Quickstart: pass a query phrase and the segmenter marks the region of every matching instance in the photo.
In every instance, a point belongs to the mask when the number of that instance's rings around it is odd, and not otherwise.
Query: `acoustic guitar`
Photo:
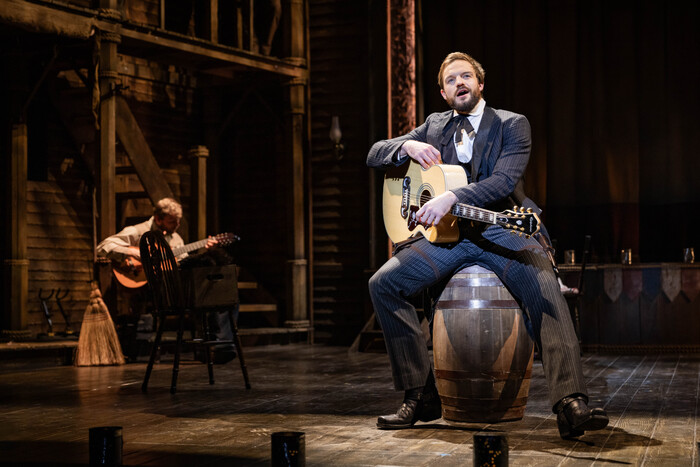
[[[458,217],[488,224],[500,225],[520,235],[531,236],[540,231],[540,220],[534,212],[519,207],[499,213],[457,202],[450,212],[443,217],[437,225],[424,225],[417,220],[416,213],[426,202],[448,190],[466,185],[468,181],[464,169],[458,165],[438,164],[424,170],[416,161],[410,160],[401,166],[389,168],[386,172],[383,189],[383,215],[386,231],[392,242],[396,243],[405,240],[419,232],[423,234],[431,243],[445,243],[457,241],[459,237]]]
[[[122,285],[128,288],[138,288],[145,285],[147,281],[141,262],[133,257],[129,257],[124,262],[113,262],[113,266],[112,270],[115,277]],[[203,239],[198,241],[174,248],[172,250],[175,257],[203,248],[207,245],[209,239]],[[239,237],[230,233],[223,233],[212,237],[217,240],[218,245],[225,246],[239,240]],[[138,246],[131,246],[132,249],[139,250]]]

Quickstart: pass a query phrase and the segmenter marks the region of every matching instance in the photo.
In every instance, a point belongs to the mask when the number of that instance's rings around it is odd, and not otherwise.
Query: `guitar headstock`
[[[220,233],[222,234],[218,234],[213,237],[217,241],[219,245],[224,246],[228,245],[240,240],[240,239],[241,238],[234,234],[230,233]]]
[[[539,232],[540,228],[540,219],[530,208],[526,209],[522,207],[514,206],[513,210],[507,210],[497,215],[496,223],[508,229],[512,229],[512,233],[516,233],[521,236],[529,237]]]

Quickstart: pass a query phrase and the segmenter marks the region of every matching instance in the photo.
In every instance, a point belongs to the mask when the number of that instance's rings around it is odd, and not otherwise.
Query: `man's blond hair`
[[[168,215],[172,216],[178,219],[181,219],[183,214],[182,207],[178,202],[171,198],[163,198],[156,203],[154,210],[154,216],[162,219],[163,218]]]
[[[440,89],[444,89],[443,80],[444,70],[447,66],[456,61],[461,60],[469,62],[474,68],[479,84],[484,84],[485,71],[480,63],[468,54],[461,52],[453,52],[448,54],[441,64],[438,75],[438,82]]]

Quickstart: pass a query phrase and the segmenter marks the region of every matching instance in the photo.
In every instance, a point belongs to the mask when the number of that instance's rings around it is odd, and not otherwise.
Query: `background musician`
[[[118,327],[127,358],[133,361],[139,356],[139,340],[147,340],[153,329],[153,316],[147,311],[148,299],[140,256],[139,243],[142,235],[148,231],[161,231],[172,249],[184,246],[183,238],[177,233],[183,214],[182,206],[172,198],[163,198],[156,203],[152,217],[139,224],[127,226],[119,232],[106,238],[96,246],[97,256],[108,258],[114,262],[113,271],[118,280],[118,292],[122,299],[118,301],[116,322]],[[216,318],[209,324],[216,339],[229,340],[233,337],[230,325],[224,314],[213,314]],[[215,349],[214,363],[224,363],[236,357],[232,344]],[[217,238],[209,237],[206,244],[207,249],[217,245]],[[185,259],[189,254],[185,253],[175,256],[178,261]]]

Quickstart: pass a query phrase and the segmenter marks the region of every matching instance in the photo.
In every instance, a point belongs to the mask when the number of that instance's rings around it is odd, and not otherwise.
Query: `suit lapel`
[[[434,130],[434,138],[437,143],[436,148],[440,151],[441,155],[445,154],[447,152],[445,148],[452,140],[452,133],[453,132],[449,131],[448,124],[452,117],[453,113],[452,111],[448,111],[443,113],[441,117],[433,128]],[[444,156],[442,161],[445,162]]]
[[[477,179],[481,162],[487,157],[491,149],[492,141],[489,137],[496,114],[491,107],[485,107],[484,111],[474,143],[472,158],[472,181],[478,181]]]

